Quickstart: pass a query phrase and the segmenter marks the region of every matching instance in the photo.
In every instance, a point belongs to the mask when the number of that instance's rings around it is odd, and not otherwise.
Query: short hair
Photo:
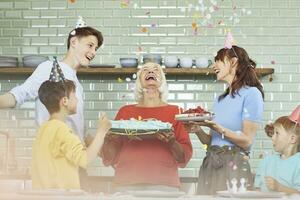
[[[291,121],[288,116],[283,116],[276,119],[276,121],[274,123],[274,127],[277,126],[281,126],[290,134],[295,134],[297,136],[298,146],[298,153],[300,150],[300,127],[299,123]]]
[[[50,114],[60,111],[60,107],[59,104],[60,100],[64,97],[69,97],[70,94],[73,90],[75,93],[75,85],[73,81],[68,80],[57,82],[53,82],[48,80],[44,82],[43,82],[40,87],[38,91],[38,95],[40,100],[45,106]]]
[[[135,84],[135,89],[134,93],[135,95],[135,99],[138,103],[143,97],[143,89],[141,83],[140,76],[141,72],[144,67],[158,67],[159,70],[161,75],[161,85],[159,89],[160,97],[162,101],[167,102],[168,94],[168,88],[166,80],[165,74],[162,69],[162,68],[159,64],[151,62],[148,62],[142,66],[137,73],[137,78]]]
[[[98,47],[102,46],[103,42],[103,37],[101,32],[94,28],[90,27],[80,27],[72,30],[69,34],[67,42],[67,48],[68,50],[70,46],[70,42],[71,38],[76,37],[80,39],[80,38],[84,37],[91,36],[91,35],[96,37],[98,41]]]

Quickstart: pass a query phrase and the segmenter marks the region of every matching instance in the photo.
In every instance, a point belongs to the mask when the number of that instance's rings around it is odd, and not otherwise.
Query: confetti
[[[213,28],[213,24],[210,23],[206,26],[209,28]]]
[[[146,27],[142,27],[141,32],[146,33],[148,32],[148,28]]]
[[[275,65],[275,61],[273,59],[271,62],[272,65]]]
[[[150,15],[150,11],[148,11],[144,14],[146,15]]]
[[[152,23],[151,26],[152,28],[156,28],[157,25],[154,23]]]
[[[207,150],[207,146],[208,148],[207,144],[203,144],[202,147],[204,150]]]
[[[192,28],[195,29],[197,28],[197,23],[193,22],[192,24]]]
[[[124,82],[123,81],[120,77],[116,80],[120,83]]]
[[[233,165],[233,170],[237,170],[238,166],[237,168],[237,165]]]

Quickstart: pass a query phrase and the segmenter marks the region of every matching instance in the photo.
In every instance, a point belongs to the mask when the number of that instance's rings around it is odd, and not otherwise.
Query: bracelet
[[[220,131],[222,139],[224,139],[225,135],[226,132],[224,128],[221,128],[221,131]]]

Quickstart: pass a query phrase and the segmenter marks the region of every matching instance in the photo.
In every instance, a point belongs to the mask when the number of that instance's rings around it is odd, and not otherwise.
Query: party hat
[[[227,31],[227,34],[224,46],[226,49],[231,49],[233,45],[236,45],[236,43],[232,35],[231,31]]]
[[[56,55],[55,57],[54,55],[53,67],[52,67],[50,75],[49,80],[53,82],[58,82],[63,81],[64,83],[65,79],[65,78],[60,66],[59,65],[57,59]]]
[[[79,28],[86,27],[86,24],[82,17],[83,16],[78,16],[78,20],[77,20],[75,28]]]
[[[298,124],[300,123],[300,106],[299,104],[295,110],[293,110],[293,112],[289,115],[289,119],[294,122]]]

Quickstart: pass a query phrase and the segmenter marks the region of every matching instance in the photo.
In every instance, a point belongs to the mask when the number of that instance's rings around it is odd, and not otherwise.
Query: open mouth
[[[94,58],[91,56],[86,56],[86,59],[90,61]]]
[[[220,71],[221,70],[214,70],[217,75]]]
[[[147,76],[146,74],[145,80],[147,81],[152,80],[157,81],[157,79],[155,75],[156,74],[148,74]]]

